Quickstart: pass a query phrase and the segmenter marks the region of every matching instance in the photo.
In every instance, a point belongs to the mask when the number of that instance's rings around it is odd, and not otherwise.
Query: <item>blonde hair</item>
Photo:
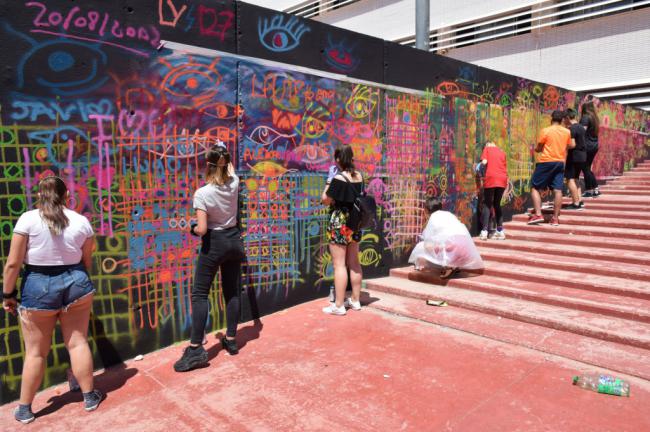
[[[39,193],[38,206],[40,215],[53,235],[60,235],[69,224],[69,220],[64,213],[67,195],[67,188],[64,182],[61,178],[54,176],[49,176],[42,179],[39,183]]]
[[[231,159],[230,154],[225,146],[214,146],[207,152],[206,161],[207,164],[205,174],[205,181],[208,183],[221,186],[227,183],[232,179],[228,171],[228,165]],[[219,167],[218,163],[221,158],[225,158],[225,165]]]

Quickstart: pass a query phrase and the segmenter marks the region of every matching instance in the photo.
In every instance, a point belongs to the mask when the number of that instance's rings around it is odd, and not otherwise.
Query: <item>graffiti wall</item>
[[[115,2],[5,1],[0,12],[0,56],[3,65],[0,97],[0,255],[5,261],[14,225],[21,213],[35,207],[38,181],[44,176],[55,174],[65,179],[71,193],[69,206],[89,218],[97,234],[91,276],[97,290],[91,324],[91,340],[98,368],[187,339],[190,325],[190,293],[198,241],[186,232],[193,217],[192,194],[202,183],[205,151],[219,138],[231,149],[242,181],[240,205],[248,259],[243,276],[243,320],[325,295],[332,284],[333,271],[324,231],[328,210],[319,202],[335,147],[343,143],[353,146],[356,164],[366,178],[366,189],[378,202],[378,226],[362,236],[360,256],[366,276],[386,275],[391,266],[403,264],[426,221],[422,203],[427,195],[437,195],[470,227],[475,219],[478,196],[473,170],[486,140],[492,140],[507,153],[510,182],[504,201],[508,214],[523,210],[528,198],[528,182],[534,166],[533,146],[552,109],[576,106],[587,96],[533,82],[234,1],[151,0]],[[648,116],[612,103],[597,101],[603,122],[601,148],[595,167],[600,178],[619,174],[647,155]],[[1,404],[17,398],[24,352],[17,318],[3,313],[0,340]],[[64,380],[68,360],[60,334],[56,333],[45,377],[45,387]],[[223,303],[217,282],[211,296],[210,329],[224,326]],[[165,41],[178,44],[173,50]]]

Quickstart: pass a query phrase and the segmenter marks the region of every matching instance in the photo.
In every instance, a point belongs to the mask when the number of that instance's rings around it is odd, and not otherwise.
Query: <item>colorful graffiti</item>
[[[378,227],[363,234],[359,256],[367,276],[384,275],[390,266],[403,264],[426,221],[422,203],[427,195],[438,195],[468,226],[476,216],[477,194],[473,168],[487,139],[506,151],[511,184],[504,199],[508,212],[521,210],[526,203],[535,142],[549,110],[578,104],[584,96],[524,79],[486,80],[475,66],[462,65],[455,75],[438,78],[430,90],[399,91],[374,83],[334,79],[223,53],[208,56],[163,48],[161,34],[200,45],[236,47],[234,34],[268,53],[304,50],[300,38],[317,30],[296,17],[261,11],[251,29],[240,29],[233,1],[151,0],[144,11],[99,2],[77,5],[64,1],[16,2],[7,7],[26,17],[21,26],[0,17],[0,46],[7,64],[0,96],[0,205],[4,209],[0,227],[0,254],[6,258],[13,227],[20,214],[35,206],[38,179],[53,173],[65,179],[71,191],[70,206],[88,217],[96,230],[97,249],[91,274],[97,288],[91,329],[93,346],[101,367],[188,338],[191,308],[189,299],[198,242],[185,231],[193,219],[192,192],[201,185],[205,152],[218,138],[233,152],[241,180],[241,219],[247,253],[243,287],[264,314],[326,294],[332,282],[332,267],[325,232],[328,209],[319,202],[335,147],[347,143],[354,148],[355,163],[366,179],[366,190],[378,200]],[[603,121],[600,152],[594,168],[598,176],[616,175],[647,155],[648,116],[612,103],[597,101]],[[17,319],[5,314],[1,334],[2,404],[17,396],[24,353]],[[322,36],[324,67],[347,74],[362,64],[365,55],[350,35],[330,27]],[[69,361],[58,333],[45,377],[45,386],[62,381]],[[220,328],[225,321],[218,281],[211,298],[210,326]]]

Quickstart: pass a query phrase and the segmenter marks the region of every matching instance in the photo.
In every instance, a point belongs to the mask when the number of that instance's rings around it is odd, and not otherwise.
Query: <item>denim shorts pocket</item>
[[[93,291],[94,287],[92,282],[87,272],[83,269],[78,269],[76,268],[69,271],[71,277],[73,281],[73,286],[70,287],[70,293],[72,297],[80,297],[89,293]]]
[[[38,300],[41,299],[49,293],[50,278],[49,276],[36,273],[28,273],[23,281],[21,289],[21,300],[24,302],[30,299],[34,299]]]

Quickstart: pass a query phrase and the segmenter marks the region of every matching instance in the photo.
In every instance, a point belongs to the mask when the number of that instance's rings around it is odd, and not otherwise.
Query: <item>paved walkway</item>
[[[650,381],[631,377],[631,398],[623,398],[593,393],[571,385],[571,375],[596,370],[588,365],[528,348],[369,308],[340,317],[325,316],[320,310],[324,300],[308,303],[265,317],[258,323],[243,323],[238,336],[242,348],[239,356],[230,357],[220,347],[213,334],[209,336],[210,367],[183,374],[173,373],[172,364],[180,356],[183,345],[168,348],[145,356],[142,362],[129,361],[122,367],[98,373],[97,386],[108,393],[108,399],[93,413],[83,412],[80,394],[69,394],[64,384],[38,394],[34,404],[38,419],[24,428],[12,419],[13,403],[0,407],[0,430],[68,431],[79,430],[112,431],[397,431],[404,430],[415,431],[645,431],[650,430]]]

